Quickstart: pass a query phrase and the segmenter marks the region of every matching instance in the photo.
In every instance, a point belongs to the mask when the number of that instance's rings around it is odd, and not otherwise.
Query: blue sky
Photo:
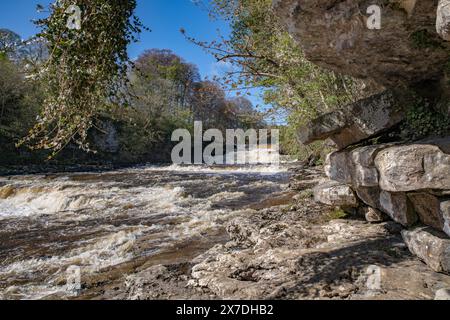
[[[190,0],[138,0],[137,14],[141,19],[153,32],[143,32],[140,42],[131,46],[129,50],[130,57],[135,58],[145,49],[156,48],[170,49],[188,61],[198,65],[203,76],[210,75],[214,70],[215,61],[210,55],[206,54],[203,50],[188,42],[180,32],[181,27],[186,29],[187,33],[203,40],[212,40],[216,36],[218,28],[227,35],[229,28],[223,21],[211,21],[205,9],[195,4]],[[30,20],[45,16],[45,14],[36,12],[36,4],[49,4],[49,0],[8,0],[2,2],[2,9],[0,13],[0,28],[11,29],[26,39],[38,31]]]
[[[189,62],[198,66],[202,76],[211,78],[220,68],[213,57],[206,53],[202,49],[187,41],[180,32],[181,27],[185,29],[188,35],[203,41],[211,41],[217,37],[217,28],[223,36],[229,33],[229,26],[223,21],[212,21],[204,7],[194,4],[192,0],[138,0],[137,14],[146,26],[150,28],[153,32],[144,32],[139,43],[132,45],[129,49],[130,57],[135,58],[146,49],[156,48],[172,50]],[[0,28],[5,28],[13,30],[25,39],[35,34],[37,30],[31,20],[44,16],[44,14],[36,12],[36,4],[46,5],[52,1],[46,0],[7,0],[2,2],[2,8],[0,12]],[[261,104],[259,98],[255,96],[250,98],[256,104]]]

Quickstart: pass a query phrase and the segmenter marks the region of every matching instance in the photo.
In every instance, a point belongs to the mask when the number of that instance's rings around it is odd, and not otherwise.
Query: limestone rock
[[[381,190],[377,187],[361,187],[355,190],[357,194],[357,195],[364,203],[373,208],[376,208],[381,210],[380,197]]]
[[[386,215],[384,214],[380,211],[371,207],[366,207],[362,209],[362,213],[363,213],[366,220],[367,221],[373,223],[377,223],[386,221],[387,219]]]
[[[450,236],[450,200],[446,200],[448,201],[442,201],[440,205],[440,210],[443,216],[444,220],[444,232]]]
[[[351,151],[347,151],[347,150],[335,152],[327,156],[325,163],[325,171],[327,176],[332,180],[338,181],[342,183],[351,184],[356,189],[363,187],[379,187],[379,175],[375,165],[375,156],[384,149],[393,145],[391,144],[384,144],[382,145],[376,145],[357,148]]]
[[[327,177],[331,180],[346,184],[352,184],[352,172],[353,168],[349,158],[348,152],[343,151],[341,152],[334,152],[328,155],[327,155],[324,166],[324,170]]]
[[[377,187],[379,184],[379,176],[374,164],[374,161],[376,154],[388,146],[386,145],[376,145],[372,146],[361,147],[356,149],[350,152],[350,158],[354,168],[352,176],[352,183],[355,188],[364,187]]]
[[[308,59],[312,62],[329,69],[363,79],[372,79],[386,86],[398,86],[402,84],[412,84],[431,79],[438,79],[442,77],[442,66],[447,62],[450,55],[449,43],[440,38],[436,31],[436,16],[438,0],[418,1],[391,1],[387,5],[382,1],[349,0],[345,1],[325,0],[274,0],[274,10],[286,27],[288,31],[299,44]],[[370,16],[367,12],[368,7],[375,4],[381,6],[381,29],[369,30],[367,22]],[[427,41],[437,45],[425,45],[417,40],[426,37]]]
[[[402,233],[403,238],[411,252],[417,256],[436,272],[450,273],[450,240],[442,233],[436,231],[429,227],[422,226],[409,230],[404,230]]]
[[[377,168],[380,175],[380,183],[381,189],[392,192],[404,192],[428,189],[439,189],[448,190],[450,187],[450,154],[445,152],[450,145],[450,137],[447,138],[436,142],[422,143],[390,147],[378,153],[375,162]]]
[[[347,126],[345,114],[341,111],[336,111],[324,115],[320,117],[311,123],[301,128],[298,133],[298,137],[300,141],[305,144],[308,144],[318,140],[324,140],[343,129]]]
[[[407,227],[413,225],[419,220],[411,205],[406,194],[404,193],[393,193],[382,190],[380,194],[380,203],[382,210],[386,213],[395,221]]]
[[[401,122],[404,118],[404,114],[399,100],[390,90],[382,93],[349,105],[341,109],[324,115],[313,121],[309,124],[299,129],[298,137],[301,143],[308,144],[318,140],[322,140],[329,139],[334,142],[338,149],[342,149],[348,146],[362,141],[386,131]]]
[[[450,300],[450,289],[441,289],[436,292],[435,299],[437,301],[446,301]]]
[[[436,27],[438,34],[445,40],[450,41],[450,0],[440,0],[439,3],[437,12],[437,16]]]
[[[444,224],[445,222],[443,214],[441,211],[441,201],[436,197],[430,194],[422,192],[424,193],[410,193],[408,196],[412,203],[422,223],[429,226],[441,231],[444,230]]]
[[[333,181],[325,181],[320,184],[314,188],[314,193],[315,201],[332,206],[349,207],[353,208],[358,207],[358,201],[353,190],[349,186]]]

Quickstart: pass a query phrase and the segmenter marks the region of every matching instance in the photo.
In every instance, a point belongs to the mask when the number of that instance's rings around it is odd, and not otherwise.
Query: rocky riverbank
[[[358,216],[349,216],[333,207],[316,203],[313,198],[313,187],[324,175],[320,168],[297,168],[290,185],[294,197],[284,196],[243,211],[226,225],[230,239],[227,243],[217,245],[194,259],[173,265],[156,265],[127,277],[125,292],[120,298],[133,299],[302,299],[433,299],[450,287],[450,276],[434,272],[410,253],[401,235],[402,226],[394,221],[370,223]]]

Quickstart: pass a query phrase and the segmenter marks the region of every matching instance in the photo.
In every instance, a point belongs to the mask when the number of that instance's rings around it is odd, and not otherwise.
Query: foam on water
[[[0,179],[0,221],[9,227],[0,231],[14,234],[13,228],[26,228],[31,223],[48,227],[56,226],[61,234],[78,235],[78,229],[72,229],[81,221],[87,237],[80,236],[62,254],[60,250],[45,257],[36,256],[28,257],[26,253],[18,260],[16,254],[0,264],[0,298],[40,299],[52,294],[67,295],[60,283],[70,265],[81,266],[83,274],[95,274],[102,270],[128,262],[139,257],[156,254],[192,238],[204,238],[208,242],[208,235],[220,229],[227,220],[239,213],[226,204],[238,203],[254,190],[279,190],[282,186],[278,183],[258,176],[265,171],[274,175],[282,175],[288,170],[269,166],[239,167],[215,167],[181,166],[155,167],[150,166],[104,173],[61,175],[50,178],[42,176],[28,176]],[[57,249],[59,245],[52,237],[45,246]],[[34,238],[29,238],[30,248]],[[14,279],[20,279],[18,286]],[[179,172],[188,174],[175,175]]]
[[[29,298],[38,299],[57,292],[64,292],[64,288],[58,287],[56,282],[61,279],[58,275],[64,276],[68,268],[72,266],[80,266],[84,276],[100,271],[105,268],[117,265],[128,261],[133,258],[132,250],[137,238],[145,232],[147,228],[139,227],[120,231],[101,238],[86,244],[82,247],[73,250],[66,255],[58,257],[54,257],[43,259],[32,259],[19,261],[0,268],[0,273],[3,278],[26,278],[31,277],[34,273],[38,274],[44,270],[49,274],[45,285],[40,284],[38,285],[33,284],[25,288],[19,287],[8,288],[4,294],[14,294]],[[0,293],[0,299],[4,298]]]
[[[156,166],[148,166],[143,169],[149,171],[161,171],[176,172],[195,173],[218,174],[272,174],[274,175],[282,173],[286,173],[288,169],[284,167],[273,165],[261,165],[231,166],[226,165],[222,166],[209,167],[202,165],[173,165],[164,167]]]

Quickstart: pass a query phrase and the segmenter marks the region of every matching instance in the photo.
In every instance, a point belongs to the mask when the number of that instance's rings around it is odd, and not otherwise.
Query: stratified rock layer
[[[315,201],[332,206],[351,207],[358,207],[358,201],[353,190],[347,185],[343,184],[333,181],[327,181],[319,184],[314,190]]]
[[[339,150],[348,146],[379,134],[387,130],[400,123],[404,118],[404,113],[399,100],[392,92],[388,91],[357,102],[335,111],[324,115],[313,121],[307,125],[299,129],[298,136],[301,143],[308,144],[318,140],[323,140],[329,138],[335,143]]]
[[[329,185],[337,184],[342,188],[346,186],[352,189],[361,203],[367,206],[359,209],[369,222],[377,222],[383,218],[378,213],[387,215],[393,220],[405,227],[410,228],[420,222],[442,233],[442,239],[450,235],[450,137],[425,140],[407,144],[396,143],[366,146],[334,152],[327,157],[325,164],[325,172],[330,180]],[[431,258],[437,254],[433,250],[430,257],[426,256],[427,246],[436,244],[438,238],[422,232],[408,232],[411,251],[417,255],[434,269],[439,269]],[[330,204],[325,193],[328,189],[322,189],[320,196],[316,196],[316,200],[323,203]],[[439,259],[443,261],[450,258],[450,250],[443,250]],[[335,201],[332,205],[340,205]]]
[[[442,39],[436,31],[438,0],[416,1],[352,0],[343,1],[327,0],[274,0],[274,9],[293,37],[297,40],[306,56],[312,62],[329,69],[363,79],[372,79],[388,87],[417,83],[426,80],[442,78],[442,67],[447,61],[450,55],[450,43]],[[381,29],[369,30],[367,21],[370,16],[366,10],[372,5],[378,5],[381,9]],[[441,30],[445,22],[438,22]],[[441,36],[447,37],[445,31]],[[441,14],[446,9],[440,9]]]
[[[380,175],[380,185],[383,190],[394,192],[404,192],[427,189],[440,189],[445,190],[450,189],[450,154],[446,153],[439,145],[444,145],[446,151],[450,146],[450,138],[440,140],[436,143],[431,142],[426,144],[426,142],[388,148],[380,152],[375,159],[375,163]]]

